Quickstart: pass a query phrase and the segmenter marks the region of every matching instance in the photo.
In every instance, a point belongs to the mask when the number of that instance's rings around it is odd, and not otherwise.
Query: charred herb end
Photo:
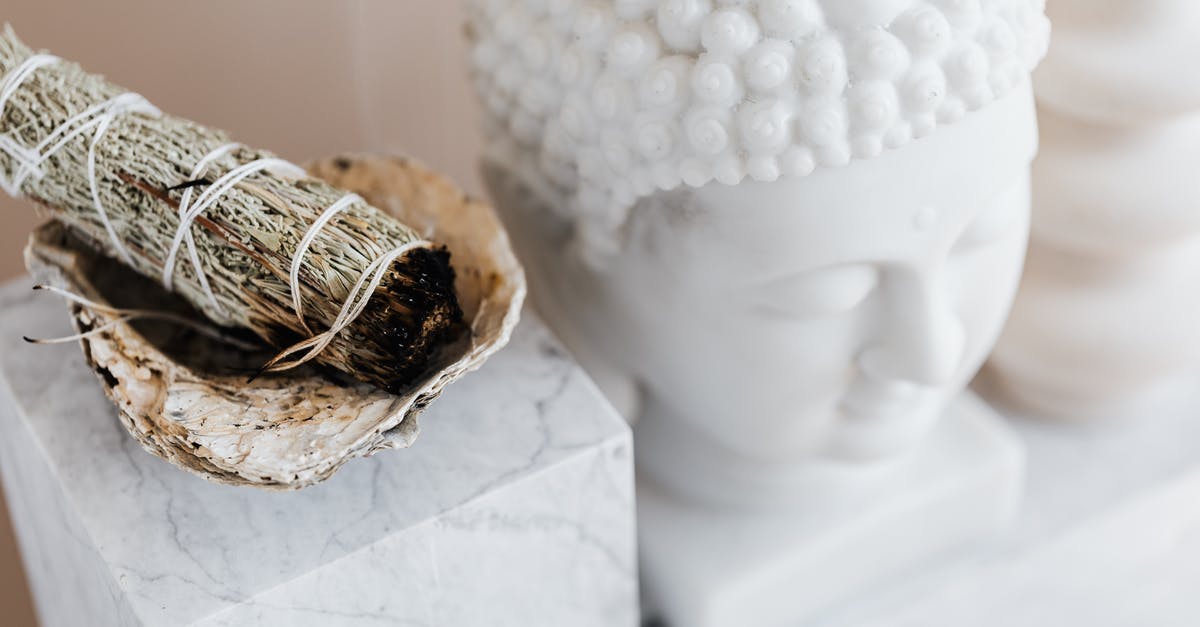
[[[358,376],[392,393],[405,393],[423,375],[429,371],[438,356],[438,349],[452,343],[467,331],[455,290],[455,272],[450,263],[450,252],[444,247],[414,249],[394,264],[389,277],[373,297],[363,315],[348,331],[355,334],[354,342],[362,342],[362,349],[350,355],[350,364]]]

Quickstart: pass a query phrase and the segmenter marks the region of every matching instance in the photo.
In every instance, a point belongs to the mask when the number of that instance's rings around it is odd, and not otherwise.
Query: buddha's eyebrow
[[[1016,223],[1019,213],[1004,202],[998,200],[989,203],[979,209],[967,224],[963,231],[955,241],[955,246],[967,246],[989,242],[1002,238]]]
[[[760,276],[754,285],[768,287],[786,284],[792,281],[810,278],[819,277],[824,274],[839,272],[851,267],[862,266],[877,266],[886,262],[880,259],[839,259],[786,271],[775,272],[768,275]]]

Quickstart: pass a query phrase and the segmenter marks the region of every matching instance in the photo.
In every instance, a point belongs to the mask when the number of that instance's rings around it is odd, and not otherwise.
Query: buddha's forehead
[[[736,236],[750,239],[791,241],[851,236],[889,238],[918,234],[925,238],[945,229],[949,236],[976,215],[987,198],[973,198],[969,191],[948,183],[942,186],[915,185],[899,176],[874,176],[851,181],[848,170],[817,174],[804,179],[783,179],[771,182],[746,182],[733,186],[713,182],[690,193],[693,212],[703,216],[702,221],[722,236]]]
[[[1014,167],[995,168],[995,177],[970,176],[966,171],[986,166],[987,155],[976,151],[958,155],[960,169],[951,166],[932,174],[929,169],[940,166],[928,152],[904,151],[878,161],[860,162],[844,168],[816,172],[812,176],[765,182],[745,182],[732,186],[714,182],[688,192],[685,197],[690,220],[681,234],[686,246],[699,250],[727,244],[764,266],[791,269],[860,261],[919,263],[949,251],[968,226],[981,219],[1008,223],[1004,216],[993,216],[990,212],[1005,211],[1007,206],[996,199],[1021,178],[1014,175]]]
[[[676,253],[690,266],[718,258],[720,268],[736,268],[753,273],[782,274],[853,263],[865,263],[927,268],[942,265],[965,232],[980,220],[1011,223],[1021,216],[993,216],[994,212],[1011,211],[1011,207],[992,198],[973,198],[950,191],[943,193],[921,193],[912,186],[864,185],[835,194],[813,185],[813,179],[730,185],[714,183],[689,193],[687,219],[659,232],[651,249]]]
[[[710,12],[725,7],[764,5],[771,9],[788,13],[823,14],[826,21],[836,26],[876,26],[888,24],[905,10],[919,4],[919,0],[729,0],[713,2],[682,0],[668,0],[664,3],[657,0],[610,0],[616,9],[623,15],[638,13],[643,8],[664,5],[669,9],[674,5],[680,10],[696,12]],[[949,0],[948,4],[977,4],[979,0]],[[552,2],[556,0],[536,0]]]
[[[1021,96],[1006,99],[992,108],[945,131],[869,160],[852,162],[844,167],[823,169],[804,177],[786,177],[770,182],[744,181],[735,186],[712,182],[688,192],[692,206],[706,216],[705,220],[728,234],[755,229],[764,224],[786,233],[829,234],[841,230],[886,235],[919,231],[930,234],[942,228],[954,231],[993,204],[996,198],[1028,176],[1028,166],[1038,144],[1032,101],[1027,89]],[[774,237],[756,232],[755,237]]]

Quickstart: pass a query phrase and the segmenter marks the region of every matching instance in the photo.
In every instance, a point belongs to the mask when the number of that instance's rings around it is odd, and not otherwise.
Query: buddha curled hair
[[[619,249],[619,230],[636,201],[659,191],[718,183],[733,185],[747,179],[765,182],[808,175],[820,168],[840,167],[908,144],[985,107],[1023,85],[1046,51],[1050,27],[1040,0],[469,0],[474,81],[485,106],[490,147],[516,156],[563,201],[559,209],[571,215],[582,244],[594,258]]]

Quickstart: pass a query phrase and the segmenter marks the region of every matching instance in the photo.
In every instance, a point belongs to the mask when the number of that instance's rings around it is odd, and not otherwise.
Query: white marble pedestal
[[[1024,502],[1013,526],[986,547],[927,568],[856,599],[821,618],[820,627],[927,627],[933,625],[970,625],[974,627],[1046,626],[1131,627],[1193,627],[1200,624],[1200,457],[1200,373],[1195,373],[1190,383],[1170,396],[1171,402],[1106,421],[1073,424],[1031,419],[1004,411],[1027,448],[1028,476]]]
[[[209,484],[145,453],[124,432],[76,346],[36,347],[22,343],[21,335],[51,337],[69,332],[62,302],[30,291],[27,279],[0,288],[0,470],[40,618],[46,627],[86,625],[277,625],[606,626],[635,625],[638,619],[632,463],[630,431],[533,313],[527,313],[511,344],[480,371],[453,385],[421,418],[423,432],[415,447],[350,463],[329,482],[298,493],[274,493]]]
[[[869,568],[857,576],[879,575],[876,584],[815,614],[804,625],[812,627],[923,627],[940,626],[1005,627],[1051,627],[1083,625],[1090,627],[1193,627],[1200,624],[1200,447],[1200,375],[1196,374],[1191,385],[1170,396],[1170,402],[1115,420],[1074,424],[1031,419],[1001,410],[1024,446],[1027,471],[1023,500],[1013,524],[990,540],[890,578]],[[697,550],[690,562],[723,560],[731,569],[723,574],[711,568],[684,574],[693,582],[707,583],[719,599],[733,598],[748,586],[744,564],[730,559],[725,545],[736,542],[769,555],[769,543],[753,537],[753,529],[728,522],[722,528],[727,535]],[[830,555],[831,568],[791,582],[789,597],[796,606],[811,604],[847,574]],[[664,504],[650,505],[643,491],[639,514],[646,535]],[[765,623],[762,615],[745,614],[717,625],[756,627]],[[786,546],[774,545],[775,564],[787,562]],[[894,553],[877,553],[880,565],[894,558]],[[882,535],[893,539],[906,528],[899,527]],[[664,563],[678,574],[686,571],[677,564]],[[683,529],[676,531],[684,540],[695,532]],[[761,570],[769,578],[781,571]],[[845,562],[863,566],[858,559]]]
[[[1011,521],[1017,510],[1023,479],[1023,449],[1008,427],[971,393],[959,397],[923,446],[910,457],[855,490],[814,491],[789,512],[747,513],[711,509],[680,501],[645,480],[638,480],[638,504],[643,584],[647,608],[674,627],[790,626],[807,624],[824,611],[920,569],[965,546],[993,536]]]

